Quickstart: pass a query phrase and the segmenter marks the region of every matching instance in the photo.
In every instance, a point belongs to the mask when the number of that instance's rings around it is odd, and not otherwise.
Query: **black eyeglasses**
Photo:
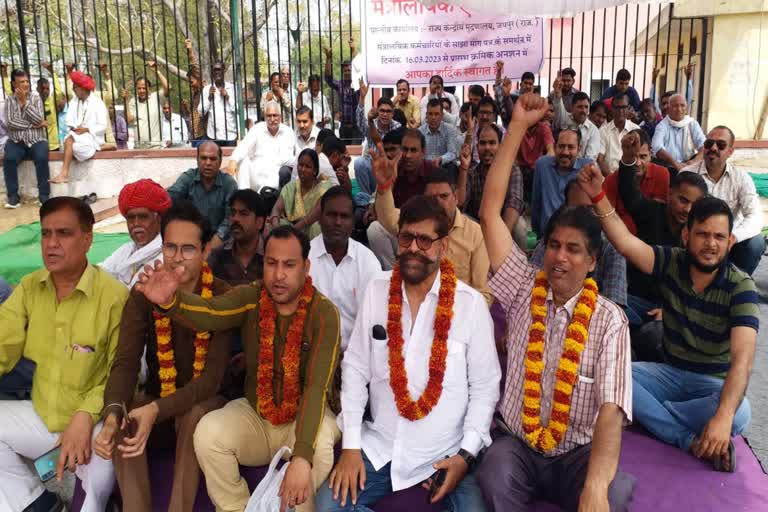
[[[423,251],[426,251],[430,249],[434,242],[441,240],[443,237],[432,238],[426,235],[416,235],[406,232],[400,232],[398,235],[398,243],[401,248],[409,248],[415,239],[418,248]]]
[[[199,250],[195,245],[187,244],[179,246],[171,243],[164,243],[162,247],[162,252],[165,258],[171,259],[175,258],[176,254],[181,250],[181,255],[184,260],[189,260],[194,258],[197,254]]]
[[[705,149],[710,149],[714,146],[717,145],[718,150],[724,150],[728,147],[728,143],[726,141],[722,140],[707,139],[704,144]]]

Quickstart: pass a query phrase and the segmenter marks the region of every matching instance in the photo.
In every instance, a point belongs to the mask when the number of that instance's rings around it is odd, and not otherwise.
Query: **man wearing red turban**
[[[157,183],[150,179],[141,180],[125,185],[119,194],[118,205],[121,214],[125,217],[131,241],[118,248],[115,252],[99,265],[128,287],[132,287],[135,282],[140,271],[146,263],[153,264],[155,260],[161,259],[161,251],[162,243],[160,233],[161,216],[171,205],[171,200],[167,192]]]
[[[95,89],[95,83],[92,77],[80,71],[73,71],[70,75],[75,96],[69,103],[66,119],[66,123],[70,130],[64,141],[64,156],[61,172],[55,177],[51,179],[51,183],[67,183],[69,175],[70,167],[73,158],[81,162],[90,159],[100,148],[105,142],[105,137],[108,125],[110,121],[107,109],[103,101],[91,92]]]

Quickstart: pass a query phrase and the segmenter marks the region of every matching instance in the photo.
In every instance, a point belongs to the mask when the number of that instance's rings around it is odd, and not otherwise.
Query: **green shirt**
[[[218,173],[210,190],[206,190],[203,184],[199,170],[196,168],[185,171],[167,191],[173,201],[184,200],[191,200],[201,213],[208,218],[211,226],[222,241],[229,237],[229,227],[228,205],[230,198],[238,188],[237,183],[233,177],[223,172]]]
[[[32,401],[35,409],[50,432],[61,432],[67,427],[73,414],[78,411],[90,412],[95,424],[99,419],[103,405],[104,388],[117,347],[121,314],[129,291],[104,270],[89,264],[73,292],[58,304],[53,282],[48,271],[42,269],[25,276],[6,302],[0,305],[0,376],[10,372],[23,355],[36,363],[32,391]]]
[[[302,392],[299,401],[295,426],[295,443],[292,454],[312,462],[317,437],[327,404],[329,387],[336,369],[340,345],[340,324],[338,311],[331,301],[316,290],[308,309],[302,340],[300,364],[300,383]],[[172,319],[185,321],[198,330],[215,331],[239,327],[247,363],[245,387],[245,396],[257,412],[257,377],[260,329],[259,301],[261,290],[261,284],[237,286],[227,293],[207,300],[193,294],[181,292],[168,314]],[[283,397],[281,363],[287,332],[294,315],[284,317],[278,314],[275,327],[274,352],[274,368],[279,370],[273,373],[273,400],[279,405]]]

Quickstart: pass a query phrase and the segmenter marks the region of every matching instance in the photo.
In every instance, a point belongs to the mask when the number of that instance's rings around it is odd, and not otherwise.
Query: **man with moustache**
[[[213,82],[209,88],[207,98],[202,96],[197,108],[199,115],[208,118],[207,129],[207,139],[214,140],[220,146],[231,147],[236,145],[238,136],[235,90],[234,84],[224,81],[225,66],[221,60],[215,60],[211,69],[211,78]]]
[[[144,179],[125,185],[118,196],[118,208],[125,219],[131,241],[121,246],[99,265],[127,287],[132,288],[145,264],[151,264],[161,256],[162,237],[160,235],[160,227],[162,215],[171,205],[170,195],[158,184],[150,179]]]
[[[704,160],[683,169],[700,175],[707,184],[710,194],[723,200],[731,207],[734,218],[733,234],[736,242],[730,252],[730,258],[733,263],[749,275],[754,273],[766,248],[766,237],[762,234],[763,218],[762,208],[754,182],[745,171],[734,166],[728,159],[733,155],[735,138],[733,133],[728,127],[720,125],[710,131],[703,145]]]
[[[580,135],[580,145],[578,157],[596,160],[600,152],[601,146],[601,138],[599,130],[589,118],[590,102],[589,96],[583,92],[578,92],[573,95],[571,112],[566,110],[563,102],[562,83],[562,77],[558,77],[553,84],[554,127],[556,131],[569,129],[578,131]]]
[[[633,406],[636,420],[659,439],[712,462],[715,471],[733,472],[736,466],[735,453],[731,437],[743,431],[751,419],[750,406],[745,394],[754,359],[759,322],[757,290],[752,279],[728,260],[728,254],[735,242],[733,213],[725,202],[715,197],[704,197],[694,203],[682,232],[683,248],[649,245],[632,235],[618,217],[602,190],[603,175],[593,166],[587,166],[579,173],[579,183],[595,205],[596,213],[609,240],[629,262],[656,281],[662,298],[664,363],[636,362],[632,366]]]
[[[566,68],[560,71],[561,91],[561,95],[565,110],[570,113],[571,111],[575,93],[581,92],[574,86],[575,82],[576,72],[573,68]],[[554,92],[549,95],[550,103],[554,102],[555,96]]]
[[[245,398],[231,401],[224,407],[205,416],[198,425],[194,437],[195,452],[206,478],[208,493],[218,510],[244,510],[250,496],[247,484],[240,475],[238,464],[256,466],[267,464],[282,445],[292,448],[291,460],[280,487],[281,508],[294,507],[300,512],[314,509],[314,493],[331,471],[334,455],[333,448],[340,436],[333,412],[326,407],[327,397],[339,354],[339,312],[329,300],[315,289],[309,276],[309,241],[303,233],[290,226],[278,226],[270,232],[265,242],[264,281],[237,287],[226,294],[206,299],[179,289],[180,272],[161,265],[148,270],[136,287],[163,313],[196,329],[215,332],[236,328],[241,330],[246,362]]]
[[[194,330],[156,313],[152,304],[137,290],[133,290],[123,311],[117,350],[104,393],[103,427],[96,439],[93,447],[99,456],[113,462],[121,493],[125,498],[122,510],[141,512],[152,510],[151,490],[146,446],[153,436],[166,440],[172,435],[176,442],[172,489],[168,511],[185,512],[193,509],[199,481],[200,471],[193,447],[193,434],[200,419],[208,412],[222,407],[226,402],[225,398],[217,395],[229,358],[231,331],[221,331],[212,333]],[[203,250],[212,233],[207,221],[190,201],[179,201],[164,214],[161,231],[163,260],[169,269],[179,273],[179,289],[205,298],[222,294],[230,288],[227,283],[214,277],[203,256]],[[144,361],[149,370],[141,392],[136,392],[138,370]],[[132,434],[120,435],[122,421],[132,421]],[[128,418],[123,417],[123,404],[128,408]]]
[[[322,92],[322,83],[319,75],[311,74],[308,80],[308,87],[301,81],[297,85],[296,107],[297,113],[302,106],[308,106],[312,111],[316,126],[321,129],[327,127],[332,127],[332,112],[326,97]]]
[[[666,117],[656,125],[652,142],[652,149],[654,156],[660,164],[667,166],[672,173],[678,172],[688,165],[696,164],[702,159],[706,137],[698,121],[688,115],[688,106],[682,94],[675,94],[670,97]]]
[[[149,149],[162,147],[164,142],[163,135],[161,110],[169,96],[171,88],[169,83],[158,67],[156,61],[150,60],[147,65],[157,76],[160,86],[156,92],[149,92],[152,85],[148,78],[142,76],[136,80],[136,95],[135,102],[126,101],[125,105],[129,108],[126,112],[126,120],[130,123],[136,123],[136,147]]]
[[[100,421],[106,380],[115,355],[122,312],[128,290],[105,271],[89,263],[86,255],[92,244],[94,217],[90,207],[76,198],[63,196],[50,199],[40,208],[42,256],[45,268],[25,276],[7,301],[0,305],[0,376],[9,373],[23,356],[35,364],[31,400],[0,401],[0,511],[60,511],[64,506],[55,494],[46,490],[35,472],[22,457],[33,460],[60,446],[56,470],[59,481],[67,468],[82,481],[86,495],[82,510],[88,512],[104,512],[114,485],[114,470],[111,462],[92,455],[91,440],[101,429]]]
[[[258,192],[248,189],[243,189],[234,192],[229,201],[229,215],[231,239],[221,247],[212,251],[208,259],[208,263],[216,277],[225,281],[233,286],[251,283],[262,278],[263,274],[263,252],[261,235],[265,220],[269,212],[265,201]]]
[[[494,345],[492,323],[485,300],[478,292],[457,279],[453,266],[445,256],[449,243],[450,220],[436,199],[416,195],[402,206],[398,223],[398,263],[393,271],[376,275],[366,290],[342,364],[341,414],[339,421],[343,434],[341,455],[326,485],[322,486],[316,499],[319,512],[346,511],[369,512],[375,503],[391,493],[417,485],[434,488],[429,495],[430,504],[441,503],[442,509],[457,512],[486,510],[473,476],[475,459],[481,449],[490,444],[489,428],[499,393],[500,368]],[[379,164],[387,166],[386,175],[395,176],[397,163],[380,157]],[[440,469],[446,473],[442,482],[431,482]],[[363,415],[369,402],[371,420],[363,422]]]
[[[420,100],[411,94],[410,84],[406,79],[401,79],[396,82],[396,90],[397,94],[394,100],[394,108],[403,112],[407,121],[407,128],[417,129],[421,124]]]

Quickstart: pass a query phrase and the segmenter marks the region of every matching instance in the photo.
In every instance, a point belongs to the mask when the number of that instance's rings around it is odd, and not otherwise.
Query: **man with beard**
[[[320,200],[320,212],[319,222],[322,234],[310,241],[310,274],[317,289],[332,301],[338,309],[341,317],[341,350],[344,351],[348,346],[352,329],[367,285],[375,274],[381,271],[381,265],[371,250],[351,238],[355,221],[353,199],[349,191],[339,185],[327,190]]]
[[[558,136],[556,147],[556,156],[543,156],[537,160],[533,179],[531,203],[531,219],[532,229],[541,237],[546,229],[550,217],[565,201],[564,191],[567,183],[576,178],[580,169],[590,161],[587,159],[578,157],[580,147],[583,143],[580,131],[571,129],[563,129]],[[574,105],[574,110],[578,110],[581,103],[577,100]]]
[[[152,510],[147,447],[153,437],[167,442],[174,438],[176,447],[171,496],[167,511],[185,512],[193,509],[198,487],[200,472],[193,448],[193,436],[197,423],[208,412],[222,407],[226,402],[225,398],[217,395],[229,358],[231,332],[221,331],[214,333],[194,330],[156,313],[152,304],[137,290],[133,290],[123,311],[117,349],[104,392],[104,426],[95,440],[94,449],[99,456],[113,462],[121,494],[125,497],[122,510],[140,512]],[[191,202],[181,200],[167,211],[162,222],[162,252],[164,261],[171,272],[178,272],[179,289],[205,298],[222,294],[229,289],[227,283],[214,277],[203,256],[203,250],[212,233],[207,221]],[[149,370],[147,380],[140,392],[136,391],[138,370],[144,361]],[[120,434],[122,421],[133,422],[133,432]],[[123,417],[122,404],[128,409],[128,418]]]
[[[269,212],[266,203],[259,193],[249,189],[242,189],[233,193],[229,201],[230,214],[229,218],[231,239],[221,247],[212,251],[208,259],[209,264],[215,276],[234,286],[244,284],[249,284],[263,277],[263,257],[261,245],[261,235],[265,220]]]
[[[222,159],[221,147],[213,141],[205,141],[197,147],[197,168],[186,170],[167,191],[173,201],[182,200],[190,200],[209,221],[215,233],[206,247],[205,251],[206,255],[213,249],[220,247],[229,236],[230,228],[226,210],[227,206],[232,195],[237,189],[237,184],[232,176],[219,171]]]
[[[148,92],[153,84],[145,77],[141,77],[136,80],[136,102],[125,101],[128,108],[126,112],[126,120],[130,123],[136,123],[136,147],[146,149],[163,147],[161,108],[170,92],[170,85],[168,81],[158,68],[156,61],[148,61],[147,66],[156,73],[161,86],[157,92]]]
[[[429,501],[451,511],[484,511],[484,505],[474,478],[473,466],[478,452],[490,443],[489,431],[494,408],[499,396],[500,367],[494,345],[492,323],[487,305],[479,293],[458,280],[453,266],[445,256],[449,243],[450,221],[437,200],[416,195],[402,206],[398,224],[398,264],[392,272],[376,275],[366,290],[342,364],[342,412],[339,422],[343,431],[342,454],[327,484],[323,486],[317,497],[318,512],[351,511],[369,512],[375,503],[391,493],[417,485],[430,488]],[[381,159],[391,177],[396,173],[396,162]],[[363,415],[369,402],[372,420],[363,422]]]
[[[581,92],[574,86],[575,82],[576,72],[573,68],[566,68],[559,72],[561,84],[561,95],[565,110],[570,113],[572,110],[572,106],[575,94]],[[550,103],[554,103],[555,95],[553,91],[549,96]]]
[[[578,157],[596,160],[601,148],[601,138],[599,130],[589,118],[590,102],[589,96],[583,92],[578,92],[573,96],[571,112],[566,111],[563,102],[561,77],[553,82],[553,93],[554,97],[553,104],[555,116],[554,121],[555,131],[570,129],[579,131],[581,142]]]
[[[626,510],[632,485],[622,473],[617,473],[622,427],[632,419],[629,335],[625,316],[619,307],[598,294],[598,287],[588,274],[594,271],[601,238],[599,223],[588,208],[563,206],[553,216],[544,233],[546,247],[541,271],[528,263],[525,253],[516,246],[499,212],[502,205],[510,170],[526,130],[541,119],[548,108],[546,99],[530,93],[518,99],[507,134],[487,178],[479,217],[488,251],[492,275],[488,284],[504,310],[507,321],[506,347],[508,352],[505,391],[498,408],[506,427],[495,438],[478,469],[478,481],[489,509],[498,512],[525,510],[536,499],[550,500],[566,510]]]
[[[207,132],[207,138],[216,141],[219,146],[231,147],[236,145],[238,136],[236,105],[234,84],[224,81],[224,75],[225,67],[222,61],[218,60],[213,63],[211,70],[211,78],[213,82],[209,88],[207,98],[203,96],[197,107],[199,115],[208,117]]]
[[[670,99],[666,117],[656,125],[652,142],[652,150],[655,157],[660,163],[666,166],[673,172],[678,172],[685,167],[696,163],[702,159],[706,138],[700,125],[695,119],[687,115],[688,108],[685,98],[679,94],[674,94]]]
[[[136,288],[173,320],[181,320],[195,329],[215,332],[236,328],[241,328],[246,362],[245,398],[231,401],[223,408],[208,414],[198,424],[194,437],[195,452],[206,478],[208,493],[218,510],[244,510],[250,496],[247,484],[240,475],[238,465],[259,466],[267,464],[282,445],[292,448],[291,460],[280,487],[281,509],[296,507],[299,512],[313,510],[314,493],[331,471],[334,456],[333,447],[340,437],[334,413],[326,407],[328,389],[335,370],[339,351],[340,324],[338,311],[330,301],[315,289],[309,276],[309,241],[303,233],[290,226],[279,226],[271,231],[265,242],[264,281],[237,287],[226,294],[208,299],[179,290],[180,273],[158,264],[154,269],[148,268]]]
[[[121,214],[125,218],[131,241],[121,246],[99,265],[126,286],[131,289],[138,279],[139,272],[145,264],[151,264],[160,257],[162,242],[160,234],[160,227],[162,215],[171,205],[171,199],[167,192],[158,184],[150,179],[144,179],[125,185],[118,196],[118,206]]]
[[[746,273],[752,275],[758,265],[766,247],[765,237],[762,233],[763,221],[762,208],[753,179],[743,170],[735,167],[728,159],[733,155],[735,138],[733,133],[728,127],[720,125],[710,131],[704,144],[704,160],[684,169],[701,175],[708,186],[710,194],[723,200],[731,207],[734,218],[733,234],[736,242],[730,252],[731,261]]]
[[[664,363],[638,362],[633,364],[632,373],[634,391],[633,406],[636,420],[661,440],[677,446],[699,458],[711,460],[716,471],[734,472],[736,465],[731,437],[745,430],[751,415],[750,406],[745,394],[754,359],[758,326],[758,297],[755,285],[751,278],[728,261],[728,253],[735,241],[733,234],[733,216],[726,202],[714,197],[704,197],[694,203],[682,232],[684,249],[665,246],[650,246],[631,234],[615,213],[602,189],[603,178],[599,170],[591,165],[580,171],[579,183],[595,205],[596,213],[608,238],[629,262],[656,281],[662,298]]]

